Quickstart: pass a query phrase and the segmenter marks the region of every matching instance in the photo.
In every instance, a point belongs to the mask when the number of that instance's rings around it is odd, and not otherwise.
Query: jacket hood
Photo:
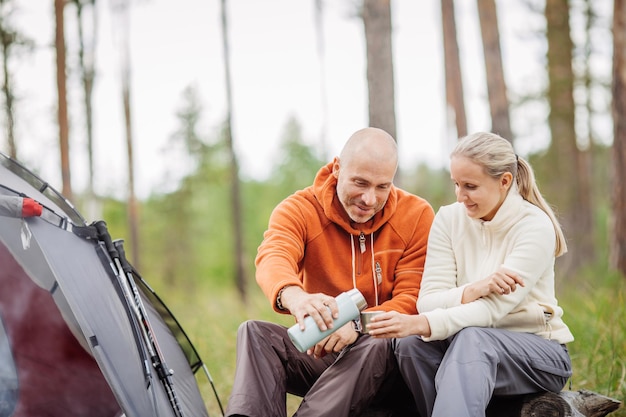
[[[341,227],[351,234],[361,233],[370,234],[375,232],[382,226],[392,217],[396,210],[398,197],[396,187],[392,185],[387,201],[381,210],[374,215],[372,219],[364,223],[355,223],[350,219],[337,194],[337,180],[332,172],[333,162],[331,162],[319,169],[312,186],[312,191],[316,199],[322,207],[327,218]]]

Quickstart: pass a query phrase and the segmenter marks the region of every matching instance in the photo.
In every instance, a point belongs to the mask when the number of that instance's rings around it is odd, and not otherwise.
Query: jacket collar
[[[516,184],[514,183],[502,204],[491,221],[486,221],[479,219],[471,219],[479,225],[485,227],[492,229],[508,228],[518,221],[520,211],[523,205],[524,200],[519,192]]]

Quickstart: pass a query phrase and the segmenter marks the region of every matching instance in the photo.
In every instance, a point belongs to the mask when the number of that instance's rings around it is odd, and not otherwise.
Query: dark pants
[[[565,385],[571,374],[571,361],[566,348],[557,342],[544,339],[534,334],[513,332],[500,329],[470,327],[445,340],[425,342],[416,335],[396,340],[395,353],[400,371],[413,395],[420,417],[476,417],[485,416],[485,411],[492,395],[502,396],[517,395],[548,391],[559,392]]]
[[[295,416],[335,417],[356,416],[372,404],[385,401],[402,390],[397,388],[397,384],[404,385],[398,373],[390,339],[376,339],[363,335],[352,345],[338,354],[330,354],[318,359],[298,351],[288,337],[286,328],[277,324],[260,321],[246,321],[239,327],[237,342],[237,364],[234,383],[226,411],[226,416],[239,415],[254,417],[286,417],[286,393],[304,397]],[[404,400],[410,404],[410,394],[405,390]],[[393,401],[396,409],[400,406],[400,401]]]

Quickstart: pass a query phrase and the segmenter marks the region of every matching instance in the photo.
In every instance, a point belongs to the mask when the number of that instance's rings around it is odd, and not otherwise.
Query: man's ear
[[[332,170],[333,176],[336,178],[338,178],[340,167],[340,162],[339,157],[335,157],[333,161]]]

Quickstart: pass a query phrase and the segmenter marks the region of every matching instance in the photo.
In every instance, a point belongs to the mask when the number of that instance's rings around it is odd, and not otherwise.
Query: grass
[[[625,303],[626,279],[615,275],[598,274],[603,278],[596,278],[580,283],[560,284],[559,301],[565,311],[565,320],[577,339],[569,347],[575,374],[571,380],[572,390],[585,389],[620,400],[623,404],[626,400],[626,308]],[[235,368],[236,336],[238,325],[247,319],[262,319],[292,325],[292,317],[276,314],[256,287],[251,289],[248,302],[243,306],[234,290],[225,289],[188,292],[184,294],[169,291],[160,295],[176,316],[199,352],[211,375],[220,401],[225,409],[232,386]],[[222,415],[212,387],[207,378],[200,378],[199,385],[211,417]],[[300,399],[289,396],[288,401],[289,412],[294,412]],[[625,405],[609,416],[613,417],[626,417]]]
[[[260,290],[253,288],[248,301],[244,306],[234,289],[228,290],[224,289],[189,292],[183,295],[169,290],[166,295],[159,294],[179,321],[205,363],[213,383],[203,375],[199,375],[199,386],[210,416],[222,416],[220,406],[213,390],[214,388],[224,409],[225,409],[232,386],[235,371],[236,337],[238,326],[244,321],[250,319],[259,319],[278,322],[288,326],[294,322],[291,316],[276,314],[270,307],[269,303]],[[295,399],[291,398],[290,403],[295,403]]]
[[[569,347],[574,369],[572,380],[572,390],[587,389],[620,400],[623,404],[626,400],[626,307],[625,303],[626,279],[617,275],[607,274],[563,289],[560,302],[566,312],[565,319],[576,339]],[[626,408],[623,406],[610,416],[626,416]]]

